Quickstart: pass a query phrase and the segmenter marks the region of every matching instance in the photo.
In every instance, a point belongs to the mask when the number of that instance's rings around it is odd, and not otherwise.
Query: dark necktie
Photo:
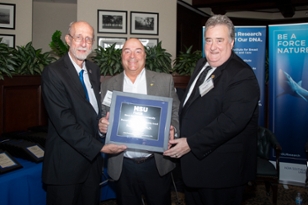
[[[191,103],[194,99],[200,95],[199,91],[199,87],[204,81],[207,75],[208,71],[212,69],[212,67],[211,66],[207,66],[202,72],[199,76],[199,78],[197,80],[195,85],[189,98],[185,104],[186,105],[192,104]]]
[[[87,90],[84,80],[83,76],[84,70],[81,70],[79,73],[79,77],[84,90],[86,97],[87,100],[89,101],[88,93]]]

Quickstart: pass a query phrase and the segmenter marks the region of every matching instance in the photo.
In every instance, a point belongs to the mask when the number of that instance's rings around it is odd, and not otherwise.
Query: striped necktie
[[[189,98],[185,104],[186,105],[192,104],[191,103],[194,99],[200,95],[199,91],[199,87],[204,81],[207,75],[208,71],[212,69],[212,67],[211,66],[207,66],[202,72],[199,76],[199,78],[197,80],[193,90],[192,91],[192,92]]]

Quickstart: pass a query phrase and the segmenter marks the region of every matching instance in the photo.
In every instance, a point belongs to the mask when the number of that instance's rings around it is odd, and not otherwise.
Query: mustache
[[[87,51],[89,49],[85,48],[80,47],[82,48],[77,48],[77,50]]]

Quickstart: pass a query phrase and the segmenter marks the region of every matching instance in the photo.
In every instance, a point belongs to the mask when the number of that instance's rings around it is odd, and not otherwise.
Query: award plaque
[[[158,152],[162,152],[166,150],[168,146],[170,125],[171,120],[172,104],[173,98],[155,96],[115,91],[113,91],[110,109],[109,125],[106,137],[106,143],[121,144],[125,144],[130,149],[134,149]]]
[[[22,168],[22,165],[12,156],[7,152],[2,150],[0,150],[0,174],[2,174],[7,172],[12,171],[16,169]]]
[[[0,143],[0,148],[4,150],[9,152],[12,156],[36,162],[40,162],[43,161],[44,155],[44,150],[40,145],[36,144],[36,143],[21,139],[7,139]]]

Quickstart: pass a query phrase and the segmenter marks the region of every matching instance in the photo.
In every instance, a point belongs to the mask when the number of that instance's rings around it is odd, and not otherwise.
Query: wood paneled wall
[[[187,47],[193,46],[192,51],[198,50],[202,50],[202,26],[204,26],[206,21],[208,18],[201,15],[179,4],[177,4],[177,37],[176,35],[177,41],[176,47],[177,55],[178,55],[180,51],[185,51]]]
[[[5,80],[0,80],[0,135],[4,133],[19,131],[26,131],[29,127],[43,126],[47,126],[48,117],[47,113],[45,109],[41,94],[41,76],[14,76],[13,78],[5,77]],[[189,77],[175,76],[174,75],[175,87],[179,88],[184,89],[188,83]],[[101,82],[111,77],[109,76],[101,76]]]
[[[41,95],[41,76],[14,76],[13,78],[5,77],[5,80],[0,80],[0,134],[9,132],[26,130],[30,127],[36,126],[47,125],[47,114],[44,107]]]

